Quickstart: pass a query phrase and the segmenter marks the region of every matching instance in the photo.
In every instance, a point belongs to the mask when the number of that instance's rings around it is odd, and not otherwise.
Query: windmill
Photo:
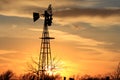
[[[52,22],[52,18],[53,20],[52,15],[52,10],[51,3],[48,7],[48,9],[43,12],[45,13],[41,15],[44,17],[44,25],[42,35],[43,36],[39,39],[41,39],[41,45],[39,59],[38,68],[38,72],[39,76],[40,74],[44,75],[45,74],[47,70],[51,70],[52,68],[52,58],[50,44],[50,39],[54,39],[54,38],[49,36],[49,33],[48,26],[51,26]],[[33,21],[35,22],[41,17],[39,13],[35,12],[33,12]]]

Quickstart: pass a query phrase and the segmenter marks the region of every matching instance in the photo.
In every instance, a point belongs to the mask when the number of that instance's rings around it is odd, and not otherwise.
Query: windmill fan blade
[[[34,22],[38,20],[40,18],[39,13],[33,12],[33,20]]]

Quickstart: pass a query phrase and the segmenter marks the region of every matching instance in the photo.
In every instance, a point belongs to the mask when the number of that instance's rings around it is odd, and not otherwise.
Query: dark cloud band
[[[71,8],[73,9],[65,10],[57,11],[54,13],[56,17],[71,17],[84,16],[98,16],[103,17],[116,16],[120,16],[120,9],[92,9],[88,8],[90,9],[80,8]]]

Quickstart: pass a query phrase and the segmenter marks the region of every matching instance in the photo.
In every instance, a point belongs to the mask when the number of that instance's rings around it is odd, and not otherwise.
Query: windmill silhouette
[[[48,9],[43,12],[45,13],[41,15],[44,17],[44,25],[42,35],[43,36],[39,39],[41,39],[41,45],[39,59],[38,70],[37,74],[39,75],[39,78],[41,74],[43,78],[44,76],[45,75],[47,70],[52,70],[52,58],[50,44],[50,39],[54,39],[54,37],[50,37],[49,34],[48,26],[51,26],[52,22],[53,17],[52,19],[52,17],[53,13],[52,15],[52,10],[51,3],[48,7]],[[33,21],[35,22],[36,21],[41,17],[39,13],[35,12],[33,12]]]

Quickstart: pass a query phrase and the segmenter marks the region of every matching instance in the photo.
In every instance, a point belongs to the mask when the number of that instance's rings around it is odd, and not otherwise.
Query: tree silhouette
[[[40,65],[38,61],[38,59],[37,61],[35,57],[35,60],[32,56],[31,61],[32,59],[32,63],[27,63],[27,71],[31,73],[33,74],[32,75],[35,74],[37,78],[39,76],[38,73],[39,73],[38,66]],[[62,67],[63,69],[63,66],[61,64],[60,59],[56,59],[56,58],[55,56],[52,60],[52,64],[50,68],[50,71],[54,73],[55,72],[57,72],[55,71]],[[45,80],[57,80],[55,79],[60,78],[60,75],[58,74],[52,74],[51,76],[51,72],[49,75],[49,71],[46,71],[46,73],[44,77]],[[23,80],[26,80],[26,78],[29,80],[30,80],[32,79],[28,79],[29,76],[30,78],[31,74],[27,74],[23,76],[22,79]],[[41,73],[41,75],[42,75],[42,74]],[[24,78],[25,78],[25,79],[24,79]]]
[[[10,80],[12,78],[13,74],[13,72],[9,70],[7,71],[6,72],[1,74],[0,76],[0,80]]]
[[[111,73],[109,73],[109,77],[110,76],[112,80],[120,80],[120,61],[115,69],[115,71]]]
[[[29,73],[22,75],[20,78],[20,80],[37,80],[37,76],[36,75],[31,73]]]

